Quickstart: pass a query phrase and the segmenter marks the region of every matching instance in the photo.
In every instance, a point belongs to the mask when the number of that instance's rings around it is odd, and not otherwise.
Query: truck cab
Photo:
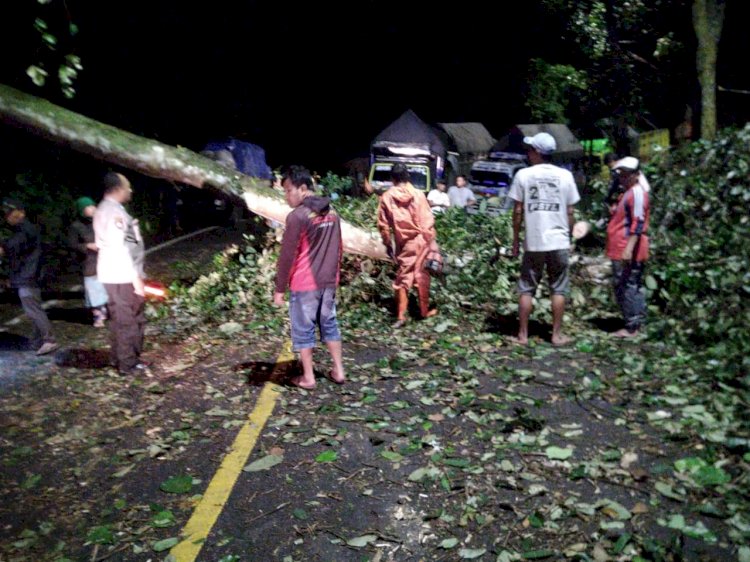
[[[444,167],[444,159],[431,152],[428,145],[412,143],[403,143],[380,141],[373,144],[371,150],[371,162],[369,174],[369,182],[376,193],[381,194],[392,186],[391,177],[391,168],[397,163],[405,164],[410,173],[411,182],[417,189],[428,191],[433,188],[436,180],[443,175]]]
[[[479,160],[472,165],[469,177],[469,181],[472,191],[480,198],[486,198],[488,203],[494,207],[498,207],[503,211],[512,207],[512,203],[507,196],[514,176],[518,170],[527,167],[527,162],[525,156],[516,153],[506,152],[491,152],[488,160]]]

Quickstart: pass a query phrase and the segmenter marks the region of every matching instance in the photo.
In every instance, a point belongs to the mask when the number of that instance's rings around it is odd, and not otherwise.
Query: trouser
[[[104,286],[107,292],[110,317],[110,336],[111,346],[110,353],[112,362],[119,370],[124,371],[131,369],[137,365],[142,351],[146,321],[145,316],[145,302],[143,297],[136,294],[132,283],[120,284],[109,284],[105,283]]]
[[[43,343],[50,342],[54,342],[51,324],[42,306],[41,289],[28,287],[20,287],[18,290],[18,295],[25,313],[33,323],[34,327],[34,334],[33,339],[36,343],[41,340]]]
[[[622,313],[626,329],[631,332],[637,331],[642,325],[645,319],[646,306],[643,282],[644,262],[637,262],[613,261],[613,285],[616,299]]]

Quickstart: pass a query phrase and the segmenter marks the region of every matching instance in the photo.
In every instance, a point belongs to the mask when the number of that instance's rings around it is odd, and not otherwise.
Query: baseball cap
[[[639,168],[639,160],[634,157],[628,156],[616,161],[612,170],[637,171]]]
[[[78,214],[82,214],[84,209],[89,206],[95,206],[95,202],[91,198],[87,197],[82,197],[77,199],[75,203]]]
[[[4,214],[7,214],[14,210],[24,210],[24,205],[20,201],[10,198],[5,198],[2,202],[2,210]]]
[[[545,155],[550,154],[556,150],[556,142],[553,136],[545,132],[540,132],[533,136],[528,136],[524,137],[523,142],[533,148],[538,152]]]

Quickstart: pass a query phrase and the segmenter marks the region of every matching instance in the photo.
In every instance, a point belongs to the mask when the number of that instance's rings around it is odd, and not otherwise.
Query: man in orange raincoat
[[[409,290],[413,285],[417,286],[421,317],[426,318],[436,315],[438,310],[429,308],[430,275],[424,268],[425,259],[430,252],[438,251],[434,226],[434,218],[424,193],[418,190],[411,184],[409,172],[404,164],[395,164],[391,172],[393,185],[381,196],[378,213],[378,228],[389,255],[395,260],[398,266],[397,274],[393,284],[397,309],[397,320],[393,327],[400,328],[405,324]],[[395,252],[392,246],[391,230],[395,241]]]

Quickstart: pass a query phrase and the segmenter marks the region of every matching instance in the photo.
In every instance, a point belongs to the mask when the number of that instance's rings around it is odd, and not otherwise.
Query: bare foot
[[[574,340],[570,337],[560,334],[552,337],[551,341],[554,346],[562,346],[570,344]]]
[[[631,332],[624,328],[620,330],[619,330],[613,334],[612,333],[613,337],[622,338],[632,338],[637,336],[638,334],[638,330]]]
[[[307,390],[311,390],[315,389],[316,385],[315,380],[310,381],[306,380],[303,376],[298,376],[290,379],[290,383],[294,386]]]
[[[528,343],[528,337],[512,336],[509,339],[511,343],[515,344],[516,345],[526,346]]]
[[[326,374],[326,378],[335,383],[341,385],[346,382],[346,377],[337,373],[335,369],[333,369],[328,373]]]

